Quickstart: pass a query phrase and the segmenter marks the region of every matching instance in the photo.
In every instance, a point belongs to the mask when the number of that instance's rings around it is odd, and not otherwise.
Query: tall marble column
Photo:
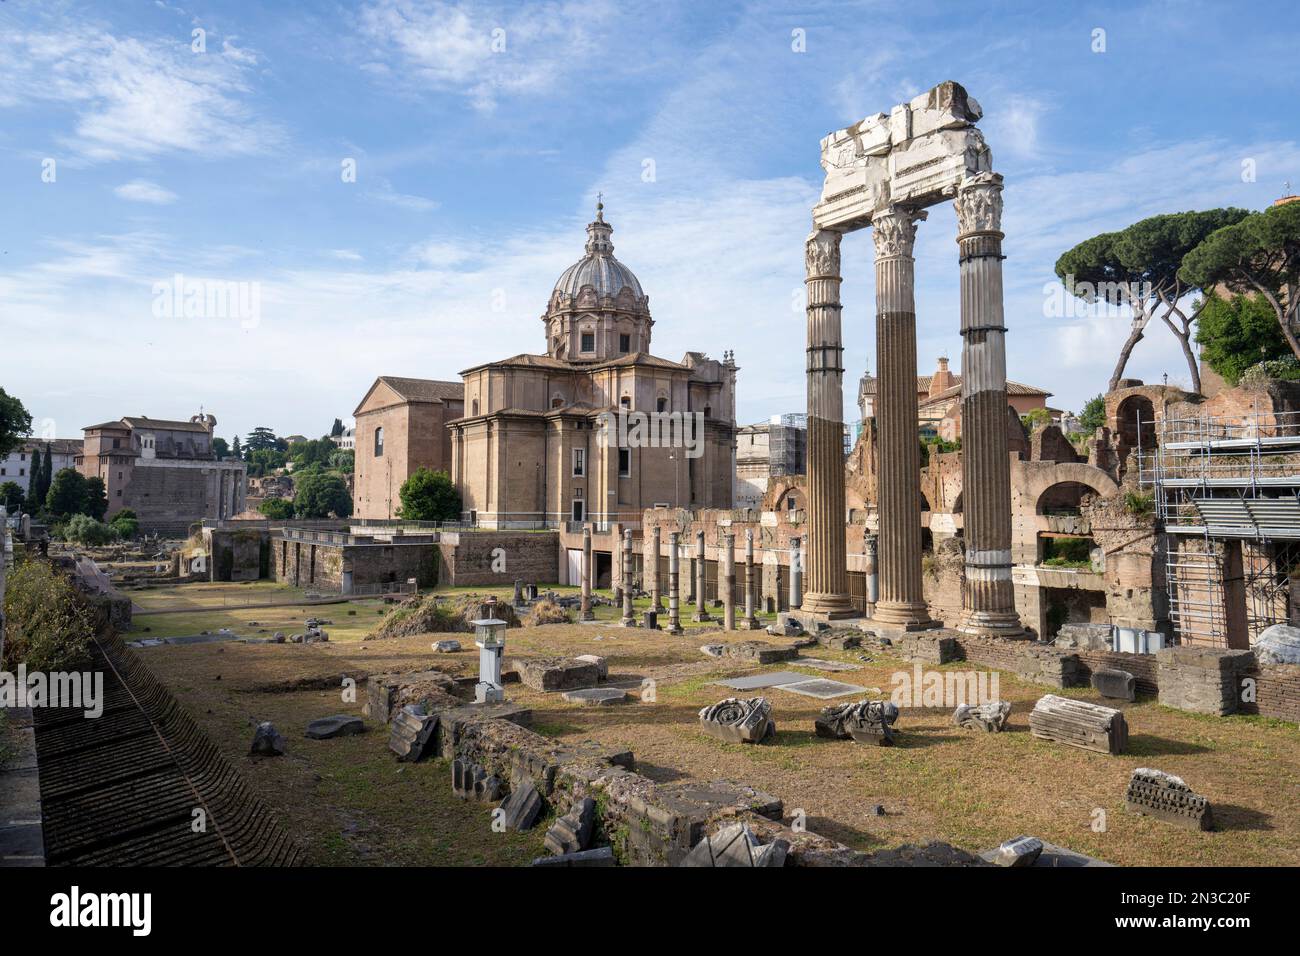
[[[961,331],[963,342],[961,373],[964,534],[966,549],[964,616],[960,628],[966,632],[1010,636],[1024,632],[1016,610],[1012,577],[1010,468],[1007,432],[1007,402],[1001,241],[1002,175],[982,172],[963,180],[954,202],[958,220]]]
[[[581,594],[580,621],[595,620],[591,602],[592,596],[592,534],[590,525],[584,525],[583,532],[583,542],[581,574]]]
[[[722,590],[724,630],[736,630],[735,611],[735,589],[736,579],[734,554],[735,546],[735,533],[728,532],[722,535],[722,543],[723,549],[720,586]]]
[[[661,528],[657,525],[653,527],[650,539],[650,549],[646,559],[646,572],[649,576],[651,600],[651,608],[657,611],[663,608],[658,572],[658,564],[661,546]]]
[[[880,594],[873,620],[906,627],[926,624],[930,619],[922,591],[918,414],[913,248],[917,222],[927,217],[924,212],[893,205],[875,214],[872,225],[876,252],[877,337],[877,387],[876,414],[879,464],[878,483]]]
[[[695,592],[696,612],[691,619],[696,622],[706,622],[712,620],[707,610],[705,595],[706,565],[706,549],[704,531],[699,529],[696,533],[695,586]]]
[[[745,612],[742,624],[742,629],[755,630],[759,629],[759,623],[756,617],[754,547],[754,533],[752,528],[745,531]]]
[[[683,630],[680,619],[679,584],[680,552],[680,537],[678,532],[670,532],[669,541],[668,603],[669,613],[669,625],[666,631],[671,634],[680,634]]]
[[[843,430],[843,359],[840,293],[840,233],[828,230],[815,230],[808,238],[805,250],[807,305],[807,565],[802,611],[829,617],[848,617],[853,613],[847,580]]]
[[[635,627],[636,623],[634,614],[632,581],[633,575],[633,539],[631,530],[627,528],[624,532],[622,552],[622,604],[623,608],[621,625],[625,627]]]

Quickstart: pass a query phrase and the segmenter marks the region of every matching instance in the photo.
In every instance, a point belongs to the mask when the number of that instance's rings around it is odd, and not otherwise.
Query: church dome
[[[585,255],[562,273],[556,284],[555,292],[567,297],[577,297],[584,286],[591,286],[598,296],[617,297],[626,287],[637,300],[644,299],[643,290],[635,274],[613,255],[612,228],[603,218],[603,203],[598,203],[596,220],[587,226],[588,240],[585,246]]]

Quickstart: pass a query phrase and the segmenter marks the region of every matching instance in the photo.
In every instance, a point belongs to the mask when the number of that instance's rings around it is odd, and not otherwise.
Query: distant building
[[[546,354],[521,354],[463,370],[465,414],[452,424],[454,481],[462,493],[465,516],[486,526],[503,527],[639,521],[646,507],[730,507],[733,499],[735,422],[734,401],[737,368],[729,352],[720,361],[690,350],[678,362],[652,355],[650,301],[634,273],[613,255],[612,230],[599,204],[582,256],[558,278],[541,319],[545,329]],[[655,428],[655,440],[639,438],[640,422]]]
[[[0,460],[0,485],[12,481],[20,486],[26,494],[30,493],[30,483],[33,458],[38,454],[43,458],[46,446],[50,446],[52,474],[66,468],[75,467],[75,462],[82,449],[82,439],[55,439],[47,440],[33,439],[25,441]]]
[[[950,371],[948,357],[939,357],[935,372],[928,376],[916,376],[918,407],[918,432],[923,437],[940,437],[952,442],[961,437],[961,376]],[[1007,380],[1007,404],[1021,416],[1036,408],[1047,408],[1046,400],[1052,393],[1037,387]],[[865,373],[860,380],[858,402],[863,420],[873,418],[877,384],[876,378]]]
[[[789,475],[801,475],[805,472],[807,439],[806,415],[773,416],[769,422],[745,426],[738,430],[736,446],[736,508],[756,508],[767,490],[768,478]]]
[[[340,450],[355,450],[355,427],[348,427],[339,435],[331,436],[331,439]]]
[[[394,519],[400,506],[400,488],[409,476],[420,468],[450,472],[452,467],[451,436],[447,425],[463,414],[463,384],[457,382],[386,376],[379,376],[372,385],[354,412],[356,426],[344,433],[352,444],[339,447],[353,447],[355,484],[354,514],[357,518]]]
[[[246,463],[230,458],[218,461],[211,447],[216,420],[211,414],[199,414],[186,421],[152,419],[145,416],[129,417],[85,427],[82,452],[75,459],[75,468],[87,477],[98,476],[104,480],[109,500],[108,518],[125,507],[135,511],[143,531],[183,531],[190,523],[205,518],[229,518],[244,510],[246,490]]]

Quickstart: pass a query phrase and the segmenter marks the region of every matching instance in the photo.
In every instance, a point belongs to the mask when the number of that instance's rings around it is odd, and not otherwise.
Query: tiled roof
[[[463,383],[459,381],[430,380],[392,376],[380,376],[379,379],[391,388],[404,400],[414,402],[432,402],[463,401]]]
[[[177,421],[154,419],[145,416],[133,417],[128,416],[121,420],[133,429],[157,429],[175,431],[189,431],[207,433],[209,428],[203,423],[187,421]]]
[[[1007,395],[1036,396],[1049,396],[1053,393],[1034,386],[1007,380]],[[930,400],[947,397],[960,392],[961,376],[953,374],[952,377],[955,384],[934,396]],[[860,394],[873,395],[877,394],[877,381],[876,377],[870,377],[860,384]],[[932,376],[917,376],[917,388],[918,394],[928,392]]]

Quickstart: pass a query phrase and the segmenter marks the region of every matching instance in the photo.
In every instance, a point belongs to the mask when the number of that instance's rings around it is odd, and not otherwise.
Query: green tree
[[[14,514],[21,510],[26,497],[25,493],[20,485],[12,481],[7,481],[0,485],[0,505],[6,508],[9,514]]]
[[[261,448],[247,453],[245,459],[248,464],[248,474],[253,477],[262,477],[284,466],[285,462],[285,454],[275,448]]]
[[[315,464],[328,465],[330,458],[338,448],[327,437],[293,444],[288,451],[288,456],[294,463],[296,468]]]
[[[87,513],[90,501],[90,496],[86,478],[73,468],[64,468],[54,476],[45,503],[46,510],[54,517],[62,519],[75,515]]]
[[[272,520],[287,520],[294,517],[294,503],[288,499],[278,498],[269,498],[262,501],[258,506],[258,511],[263,515]]]
[[[239,435],[235,435],[231,445],[231,456],[237,460],[242,460],[243,456],[243,450],[241,446]]]
[[[48,494],[53,478],[52,456],[51,445],[47,442],[45,447],[41,475],[42,481],[39,500],[44,500]]]
[[[333,470],[338,471],[344,474],[350,474],[354,472],[355,466],[355,454],[353,449],[338,449],[330,456],[329,463],[329,467]]]
[[[433,471],[427,468],[420,468],[407,478],[399,490],[401,505],[398,511],[399,517],[409,520],[432,521],[455,520],[461,516],[461,497],[446,471]]]
[[[1202,283],[1179,273],[1185,257],[1209,235],[1250,215],[1246,210],[1231,208],[1159,215],[1137,222],[1123,230],[1091,237],[1060,256],[1054,269],[1069,291],[1087,303],[1102,301],[1113,306],[1126,306],[1133,312],[1132,326],[1109,382],[1108,391],[1116,389],[1135,345],[1142,339],[1150,319],[1158,315],[1179,341],[1189,368],[1193,391],[1200,391],[1199,369],[1190,343],[1197,310],[1184,308],[1183,299],[1203,288]]]
[[[1105,425],[1105,417],[1106,413],[1104,396],[1100,394],[1085,403],[1079,418],[1081,428],[1088,433],[1094,433],[1096,429]]]
[[[221,461],[230,456],[230,447],[224,438],[217,437],[213,439],[212,448],[217,461]]]
[[[96,521],[102,521],[107,511],[109,504],[105,483],[100,476],[90,476],[86,481],[87,504],[85,513]]]
[[[0,456],[6,455],[20,444],[25,437],[31,434],[32,418],[20,400],[7,394],[4,389],[0,387]]]
[[[340,437],[344,432],[344,427],[341,419],[335,417],[333,425],[329,433],[329,437]]]
[[[352,512],[352,501],[343,478],[336,474],[328,472],[322,472],[309,475],[296,483],[296,493],[294,501],[294,511],[296,516],[302,518],[326,518],[332,515],[341,518],[349,517]]]
[[[1024,415],[1021,416],[1021,421],[1026,430],[1031,432],[1038,425],[1046,425],[1051,424],[1052,420],[1051,412],[1044,408],[1035,408],[1030,410]]]
[[[30,494],[28,508],[36,509],[44,499],[42,492],[43,487],[42,464],[40,453],[35,450],[31,457],[31,468],[28,486]]]
[[[272,429],[264,426],[257,426],[248,435],[245,442],[245,447],[249,453],[266,449],[276,449],[278,441]]]
[[[1284,358],[1292,354],[1271,306],[1262,296],[1237,294],[1225,297],[1216,294],[1209,297],[1202,311],[1195,340],[1202,346],[1202,355],[1207,364],[1232,385],[1237,385],[1246,369],[1262,362]]]
[[[1269,304],[1280,329],[1293,353],[1300,359],[1300,202],[1271,207],[1212,233],[1185,257],[1180,273],[1185,282],[1207,289],[1218,283],[1225,285],[1232,293],[1256,293]]]

